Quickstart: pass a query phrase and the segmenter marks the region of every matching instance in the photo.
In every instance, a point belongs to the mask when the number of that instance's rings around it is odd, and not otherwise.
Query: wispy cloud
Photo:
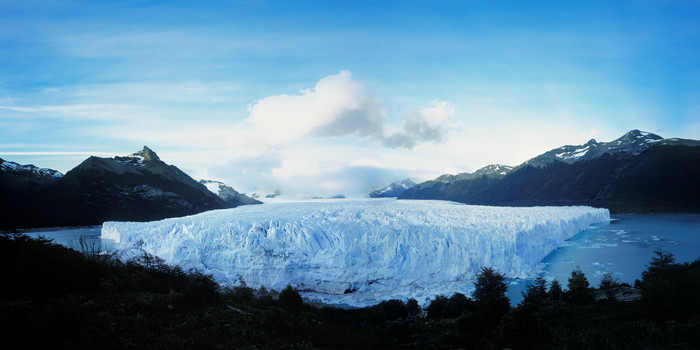
[[[0,155],[7,155],[14,156],[18,155],[25,156],[44,156],[46,155],[53,156],[82,155],[87,156],[113,156],[113,153],[94,151],[31,151],[27,152],[7,151],[0,150]]]
[[[50,117],[55,115],[59,115],[62,117],[74,117],[78,116],[82,118],[95,119],[110,119],[114,117],[116,113],[129,109],[133,109],[134,106],[115,104],[78,104],[74,105],[64,105],[42,106],[25,107],[19,106],[0,106],[0,110],[4,110],[25,113],[42,113],[42,117]]]
[[[445,126],[448,120],[454,116],[454,107],[447,102],[435,100],[432,107],[424,108],[420,113],[416,113],[404,119],[402,130],[384,138],[383,145],[394,148],[404,148],[411,149],[420,143],[427,142],[438,142],[442,141],[446,130]]]

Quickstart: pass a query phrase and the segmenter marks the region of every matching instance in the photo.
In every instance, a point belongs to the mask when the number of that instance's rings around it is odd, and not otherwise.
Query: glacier
[[[306,299],[335,305],[366,306],[391,298],[407,299],[414,298],[424,304],[437,294],[450,295],[456,292],[468,294],[472,289],[474,277],[481,267],[491,267],[511,278],[530,278],[543,269],[542,259],[566,240],[594,224],[610,220],[609,210],[589,207],[499,207],[475,206],[445,201],[421,201],[386,199],[355,199],[266,204],[211,211],[195,215],[150,222],[104,222],[101,231],[102,238],[114,240],[119,254],[124,257],[147,253],[160,257],[170,264],[212,275],[221,284],[234,286],[244,283],[249,286],[280,290],[289,284],[297,288]]]

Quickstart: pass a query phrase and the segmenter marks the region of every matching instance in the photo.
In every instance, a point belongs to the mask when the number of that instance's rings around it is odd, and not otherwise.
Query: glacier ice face
[[[144,223],[122,222],[104,222],[101,237],[116,240],[121,253],[144,251],[162,258],[168,263],[210,274],[219,282],[234,285],[243,281],[250,286],[264,286],[278,290],[290,284],[302,291],[305,297],[329,303],[361,306],[373,304],[383,299],[412,297],[424,303],[436,294],[467,293],[472,289],[472,280],[481,267],[490,266],[512,278],[524,278],[538,273],[542,268],[541,260],[566,240],[596,223],[609,220],[609,210],[586,207],[535,207],[523,208],[472,206],[444,201],[411,201],[388,199],[370,199],[267,204],[212,211],[191,216]]]

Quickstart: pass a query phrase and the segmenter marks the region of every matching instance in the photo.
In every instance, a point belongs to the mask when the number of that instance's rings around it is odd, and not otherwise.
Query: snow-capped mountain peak
[[[591,140],[584,145],[576,146],[563,146],[557,149],[562,152],[555,153],[555,157],[565,161],[575,161],[583,157],[587,154],[593,149],[596,149],[599,145],[595,140]]]
[[[418,184],[400,195],[398,199],[440,199],[472,204],[514,206],[539,205],[589,205],[608,208],[620,212],[699,212],[700,182],[700,140],[670,138],[666,139],[652,133],[632,130],[609,142],[599,142],[592,139],[582,145],[567,145],[553,149],[523,163],[502,177],[480,177],[473,174],[443,175],[435,179]]]
[[[398,182],[392,183],[385,187],[371,191],[368,195],[372,198],[379,198],[396,197],[408,189],[414,186],[416,184],[408,178]]]
[[[261,202],[245,195],[240,193],[231,187],[222,182],[213,180],[203,180],[205,179],[199,181],[199,183],[205,186],[208,190],[216,195],[223,200],[228,204],[235,207],[235,206],[255,204],[261,204]]]
[[[512,166],[503,165],[499,164],[491,164],[476,170],[473,174],[475,176],[506,176],[509,172],[513,170]]]
[[[609,153],[623,153],[633,155],[637,155],[649,148],[654,144],[663,140],[662,137],[652,133],[641,131],[634,129],[617,139],[605,144],[606,152]]]
[[[409,188],[415,185],[415,181],[414,183],[410,178],[405,178],[407,179],[402,180],[399,184],[407,188]]]
[[[42,177],[49,177],[55,179],[63,177],[63,174],[60,172],[52,169],[46,168],[40,168],[33,165],[34,164],[23,165],[13,162],[0,159],[0,169],[4,172],[30,172]]]
[[[635,129],[628,132],[619,138],[609,142],[597,142],[594,138],[582,145],[567,145],[549,151],[541,155],[527,161],[524,165],[528,165],[538,167],[544,166],[556,161],[564,162],[570,164],[582,160],[586,160],[595,159],[605,154],[620,156],[636,156],[643,152],[655,144],[664,140],[662,137],[652,133],[640,131]]]
[[[478,169],[472,173],[460,173],[455,175],[447,174],[442,175],[436,178],[434,181],[448,184],[457,181],[464,180],[468,180],[485,176],[489,178],[497,178],[502,177],[506,175],[512,171],[515,167],[499,164],[491,164]]]
[[[622,136],[616,140],[625,140],[633,142],[640,139],[649,140],[659,140],[663,139],[661,136],[648,132],[641,131],[637,129],[633,129]]]
[[[160,161],[160,159],[155,152],[146,146],[144,146],[142,150],[131,154],[126,156],[117,156],[113,159],[123,164],[132,165],[144,165],[145,162]]]
[[[160,160],[160,159],[155,152],[146,146],[144,146],[142,150],[133,154],[132,155],[132,156],[141,157],[146,161],[156,161]]]
[[[209,191],[217,195],[220,195],[222,187],[226,186],[223,182],[212,180],[200,180],[200,183],[204,185]]]

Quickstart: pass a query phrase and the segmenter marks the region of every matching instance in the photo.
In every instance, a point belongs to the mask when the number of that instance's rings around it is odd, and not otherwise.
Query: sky
[[[407,177],[420,182],[448,173],[470,172],[489,164],[517,165],[548,150],[567,144],[582,144],[592,138],[608,142],[635,128],[668,137],[700,139],[700,13],[700,1],[243,1],[66,1],[0,0],[0,158],[66,172],[89,156],[111,157],[133,153],[147,145],[163,159],[198,179],[222,180],[242,192],[279,190],[284,194],[300,196],[361,195],[372,189]]]

